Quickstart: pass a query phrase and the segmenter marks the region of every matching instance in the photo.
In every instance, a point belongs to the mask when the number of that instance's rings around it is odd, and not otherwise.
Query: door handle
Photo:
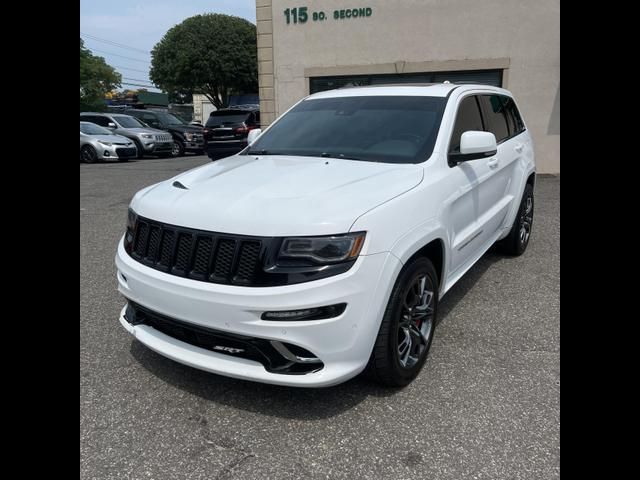
[[[495,169],[498,165],[498,159],[494,157],[489,160],[487,164],[490,168]]]
[[[525,144],[520,143],[518,144],[516,144],[515,147],[514,147],[517,152],[520,153],[523,151],[524,145]]]

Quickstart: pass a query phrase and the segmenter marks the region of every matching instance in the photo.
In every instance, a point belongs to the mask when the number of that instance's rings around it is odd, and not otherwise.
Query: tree
[[[121,75],[112,67],[105,62],[104,58],[93,55],[90,50],[85,47],[82,39],[80,39],[80,111],[97,110],[105,110],[105,95],[120,86],[121,79]]]
[[[156,85],[168,92],[178,92],[203,93],[217,109],[227,106],[230,94],[256,93],[258,88],[257,73],[257,60],[256,27],[252,23],[238,17],[219,14],[205,14],[191,17],[170,29],[152,51],[150,78]]]

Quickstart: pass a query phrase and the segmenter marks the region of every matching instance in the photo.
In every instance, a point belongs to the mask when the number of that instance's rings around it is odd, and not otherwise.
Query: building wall
[[[424,72],[504,68],[503,86],[513,92],[535,142],[539,173],[559,173],[560,102],[559,0],[538,0],[534,2],[513,0],[256,0],[261,117],[265,126],[309,92],[309,78],[314,76]],[[369,7],[373,10],[369,18],[333,19],[333,10]],[[308,6],[309,19],[306,23],[286,24],[284,9]],[[313,21],[311,15],[322,10],[328,18],[323,21]]]

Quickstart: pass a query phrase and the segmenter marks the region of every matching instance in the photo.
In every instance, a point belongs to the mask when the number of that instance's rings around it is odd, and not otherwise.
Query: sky
[[[150,52],[153,47],[170,28],[191,16],[204,13],[221,13],[238,16],[255,23],[255,0],[80,0],[80,35],[86,46],[96,55],[101,56],[123,76],[122,87],[133,89],[145,86],[151,91],[160,91],[151,87],[148,75],[150,64]]]

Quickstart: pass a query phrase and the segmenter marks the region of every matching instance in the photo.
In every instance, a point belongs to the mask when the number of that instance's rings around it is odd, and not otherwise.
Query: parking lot
[[[489,251],[440,302],[440,319],[429,358],[417,380],[403,390],[387,390],[360,378],[332,388],[311,390],[295,389],[246,382],[202,372],[164,358],[135,341],[117,321],[124,301],[117,291],[114,258],[117,243],[124,230],[128,203],[136,190],[210,161],[205,155],[171,159],[148,159],[124,163],[80,164],[80,263],[81,267],[80,340],[81,395],[80,404],[81,479],[93,479],[489,479],[559,479],[559,177],[538,177],[533,235],[527,252],[519,258],[506,258]]]

